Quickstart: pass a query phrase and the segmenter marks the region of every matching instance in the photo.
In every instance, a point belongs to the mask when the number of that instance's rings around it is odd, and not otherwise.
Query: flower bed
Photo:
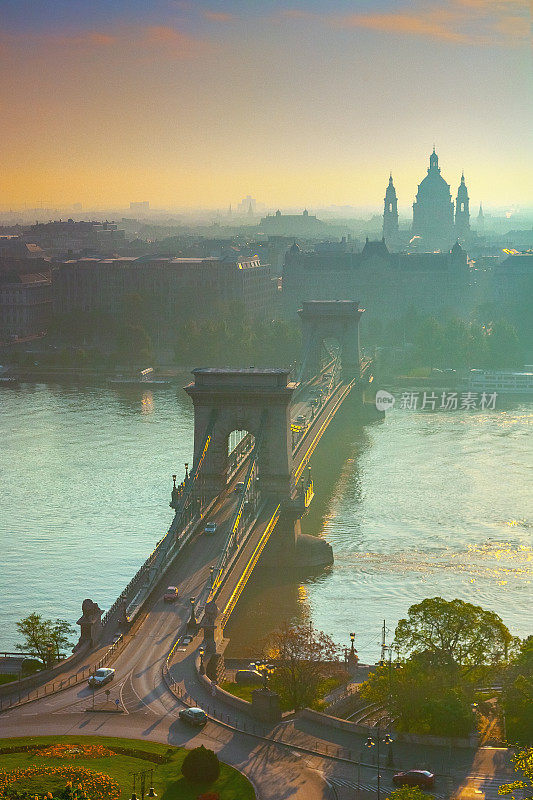
[[[114,751],[104,746],[91,744],[87,745],[83,744],[71,744],[59,743],[43,748],[36,748],[34,752],[38,755],[43,757],[64,758],[72,759],[81,758],[90,758],[88,759],[107,757],[117,755]]]
[[[83,793],[91,800],[116,800],[120,794],[120,786],[106,774],[82,767],[64,766],[55,767],[43,765],[33,765],[24,769],[18,769],[10,771],[0,770],[0,798],[11,798],[14,789],[19,796],[25,792],[33,797],[44,798],[66,784],[78,786],[79,794]]]

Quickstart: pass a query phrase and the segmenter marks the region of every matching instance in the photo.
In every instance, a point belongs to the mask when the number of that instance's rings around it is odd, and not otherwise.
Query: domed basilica
[[[419,185],[413,208],[412,238],[411,243],[416,245],[417,249],[432,250],[449,250],[455,240],[467,237],[470,231],[469,212],[469,198],[463,173],[458,190],[455,206],[451,195],[450,186],[442,176],[434,147],[430,157],[426,176]],[[383,232],[385,240],[390,247],[398,246],[399,236],[398,225],[397,197],[391,174],[384,201]]]

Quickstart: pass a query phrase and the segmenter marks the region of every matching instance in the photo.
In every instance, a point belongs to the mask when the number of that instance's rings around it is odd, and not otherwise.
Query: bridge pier
[[[233,430],[243,430],[252,434],[256,440],[261,437],[257,463],[261,495],[284,499],[289,497],[292,460],[290,430],[290,403],[295,384],[289,381],[289,369],[193,369],[194,382],[185,387],[194,404],[195,421],[194,440],[194,468],[200,461],[206,435],[211,420],[216,416],[211,441],[205,455],[201,471],[201,486],[207,497],[214,497],[225,490],[228,470],[228,437]]]

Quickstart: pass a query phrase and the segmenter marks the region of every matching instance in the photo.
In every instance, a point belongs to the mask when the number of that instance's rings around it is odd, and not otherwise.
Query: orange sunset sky
[[[203,2],[112,0],[0,0],[2,31],[0,35],[2,139],[1,209],[30,207],[43,203],[62,207],[80,201],[84,207],[124,207],[132,200],[149,200],[152,207],[225,207],[249,192],[268,205],[293,206],[334,204],[381,205],[389,170],[393,172],[401,206],[411,203],[435,142],[444,176],[455,192],[463,168],[473,202],[521,207],[533,205],[532,138],[531,21],[527,0],[387,0],[308,2]]]

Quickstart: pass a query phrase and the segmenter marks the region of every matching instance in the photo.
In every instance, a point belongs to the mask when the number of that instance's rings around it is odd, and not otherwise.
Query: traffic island
[[[85,709],[86,713],[87,712],[124,713],[124,709],[118,700],[114,701],[108,700],[107,701],[100,703],[94,705]]]
[[[222,800],[254,800],[256,794],[251,784],[243,774],[220,761],[220,774],[213,782],[194,782],[187,779],[180,770],[189,750],[184,748],[145,740],[77,735],[73,736],[24,737],[0,740],[0,752],[2,767],[0,774],[0,797],[5,797],[5,786],[18,792],[18,796],[39,796],[68,797],[68,786],[79,786],[89,797],[101,800],[117,800],[130,797],[135,793],[139,798],[156,796],[170,800],[195,800],[202,795],[215,796]]]

